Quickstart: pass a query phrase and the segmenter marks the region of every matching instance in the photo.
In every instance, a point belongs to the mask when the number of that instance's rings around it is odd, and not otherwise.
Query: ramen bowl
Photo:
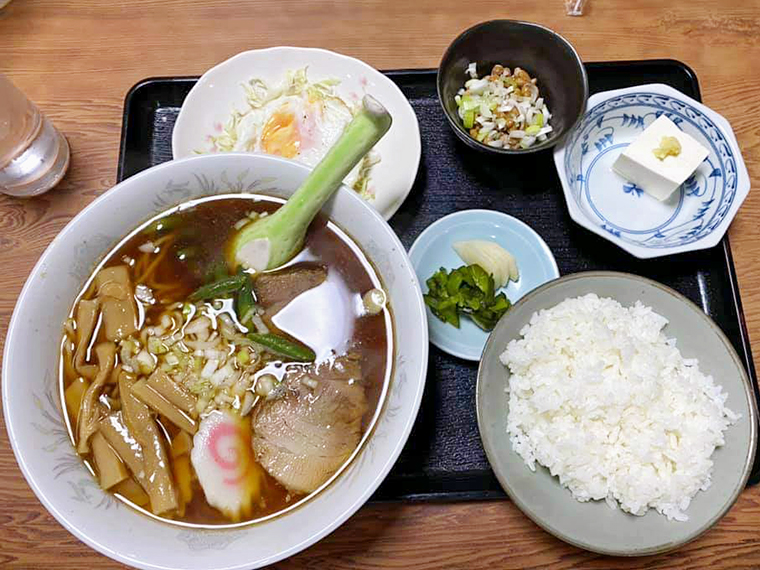
[[[2,395],[9,438],[21,470],[40,501],[61,524],[89,546],[114,559],[137,568],[227,570],[261,567],[296,553],[327,535],[364,504],[388,473],[406,441],[419,408],[426,374],[428,343],[426,318],[418,281],[404,249],[384,219],[352,191],[342,187],[322,211],[360,247],[379,273],[394,315],[395,351],[384,403],[364,444],[338,477],[299,506],[264,521],[213,529],[151,519],[101,489],[73,448],[62,414],[58,375],[61,329],[76,297],[94,268],[120,239],[149,218],[173,206],[196,198],[224,194],[263,194],[281,198],[289,198],[309,172],[308,168],[281,158],[260,155],[222,154],[181,159],[149,169],[115,186],[74,218],[52,242],[30,274],[17,303],[6,339],[2,377]]]

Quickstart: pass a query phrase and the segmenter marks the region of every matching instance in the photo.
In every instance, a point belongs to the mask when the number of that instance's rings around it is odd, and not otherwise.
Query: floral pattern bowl
[[[427,321],[419,283],[403,246],[382,217],[360,197],[344,186],[322,210],[360,245],[381,275],[394,313],[396,345],[393,374],[384,403],[370,436],[346,469],[329,486],[292,511],[262,522],[219,529],[208,529],[164,523],[144,516],[100,489],[75,452],[63,422],[58,384],[59,350],[63,324],[80,289],[94,267],[119,240],[141,222],[170,207],[190,199],[222,193],[262,193],[287,199],[309,173],[306,167],[278,157],[244,154],[217,154],[169,162],[137,174],[108,191],[75,217],[52,242],[33,270],[20,295],[8,331],[3,358],[2,381],[3,412],[13,450],[23,474],[41,502],[60,523],[89,546],[122,563],[145,569],[229,570],[259,568],[302,550],[334,530],[364,503],[384,479],[405,444],[421,402],[428,360]]]
[[[750,180],[735,136],[727,120],[702,104],[666,85],[652,84],[594,94],[589,99],[586,114],[578,126],[554,152],[554,160],[560,178],[570,215],[575,222],[611,241],[638,258],[650,258],[713,247],[719,243],[750,190]],[[693,175],[666,201],[660,202],[612,171],[612,164],[628,145],[652,122],[663,114],[709,150],[709,154]]]

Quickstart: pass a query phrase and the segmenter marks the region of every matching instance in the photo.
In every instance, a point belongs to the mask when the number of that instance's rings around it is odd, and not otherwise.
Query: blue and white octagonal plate
[[[649,258],[712,247],[720,241],[750,189],[750,181],[737,141],[727,120],[700,103],[666,85],[652,84],[594,94],[589,98],[587,112],[579,125],[553,154],[570,214],[574,221],[616,244],[638,258]],[[693,137],[709,150],[709,155],[693,175],[666,202],[660,202],[612,171],[612,164],[628,145],[652,122],[663,113],[683,131]]]

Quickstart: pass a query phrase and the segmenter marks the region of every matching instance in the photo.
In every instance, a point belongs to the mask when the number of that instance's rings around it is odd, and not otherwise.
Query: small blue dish
[[[559,270],[549,247],[535,231],[523,222],[509,215],[489,210],[464,210],[441,218],[424,230],[415,241],[408,252],[422,287],[423,293],[427,292],[426,280],[441,267],[452,270],[465,264],[453,249],[453,244],[460,241],[479,239],[493,241],[502,246],[514,256],[520,273],[520,278],[516,283],[511,281],[502,290],[512,303],[539,286],[559,276]],[[441,350],[464,359],[478,361],[489,335],[466,317],[461,319],[459,329],[441,321],[427,309],[430,341]]]

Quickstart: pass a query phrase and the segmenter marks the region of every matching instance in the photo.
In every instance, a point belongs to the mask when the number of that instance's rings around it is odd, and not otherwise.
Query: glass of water
[[[61,133],[44,117],[36,106],[17,88],[4,75],[0,74],[0,193],[21,197],[29,197],[41,194],[53,188],[64,177],[69,165],[70,152],[68,143]]]

